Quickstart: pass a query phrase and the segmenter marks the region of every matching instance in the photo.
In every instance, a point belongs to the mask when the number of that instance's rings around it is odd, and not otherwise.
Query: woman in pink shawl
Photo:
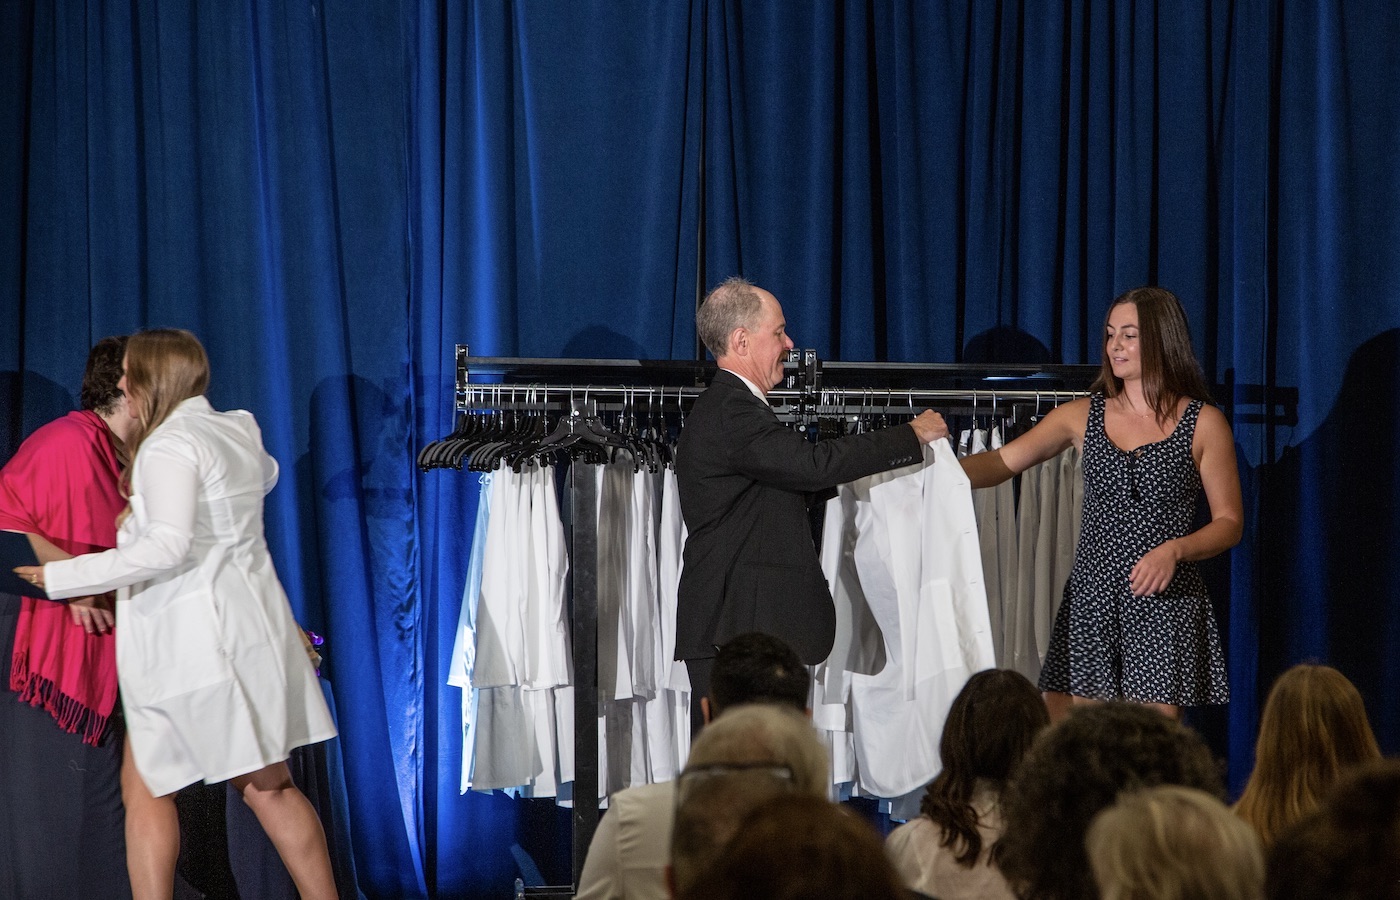
[[[119,780],[122,738],[118,715],[111,597],[82,598],[68,603],[0,595],[0,660],[4,661],[9,695],[0,690],[0,872],[0,896],[16,898],[62,896],[129,898]],[[81,392],[81,409],[36,429],[0,471],[0,529],[27,533],[45,561],[115,547],[116,517],[126,504],[117,487],[123,465],[122,440],[132,423],[119,384],[125,337],[102,339],[90,352]]]

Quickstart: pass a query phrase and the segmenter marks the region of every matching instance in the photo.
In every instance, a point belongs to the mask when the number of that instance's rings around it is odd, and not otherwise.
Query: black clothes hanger
[[[590,462],[606,462],[611,460],[615,449],[630,449],[629,442],[603,425],[589,401],[585,390],[583,403],[570,402],[570,414],[560,416],[553,431],[538,440],[527,445],[514,457],[513,466],[556,452],[566,452],[569,457]]]

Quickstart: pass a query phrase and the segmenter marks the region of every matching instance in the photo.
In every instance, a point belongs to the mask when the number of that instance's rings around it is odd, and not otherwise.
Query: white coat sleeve
[[[135,532],[118,548],[45,565],[44,586],[53,600],[100,593],[154,578],[181,565],[188,556],[193,536],[200,480],[196,447],[186,441],[166,439],[141,447],[133,467],[133,483],[139,492],[132,495],[132,514],[135,519]]]
[[[262,464],[264,479],[264,486],[263,490],[264,494],[270,493],[278,482],[280,473],[280,468],[278,463],[274,457],[264,451],[262,455]]]

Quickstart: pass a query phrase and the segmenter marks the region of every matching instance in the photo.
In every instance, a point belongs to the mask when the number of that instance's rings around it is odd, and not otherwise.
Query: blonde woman
[[[1255,767],[1235,808],[1237,814],[1254,828],[1267,848],[1286,827],[1315,811],[1340,777],[1356,766],[1382,758],[1359,691],[1339,670],[1323,665],[1299,664],[1284,672],[1274,683],[1263,710],[1257,742]]]
[[[336,732],[263,537],[263,497],[277,481],[277,464],[263,449],[257,423],[246,411],[216,412],[203,396],[209,381],[208,357],[197,339],[186,330],[160,329],[135,334],[128,340],[121,386],[137,424],[130,443],[133,461],[123,480],[130,502],[115,549],[15,571],[57,599],[118,590],[117,671],[128,733],[122,767],[128,869],[136,900],[171,898],[180,844],[174,793],[193,782],[231,781],[267,831],[304,899],[337,897],[324,834],[313,807],[294,785],[285,761],[294,747],[329,739]]]
[[[1258,837],[1217,798],[1201,790],[1174,785],[1165,785],[1123,794],[1116,803],[1095,817],[1085,837],[1086,851],[1102,900],[1259,900],[1263,892],[1265,872],[1264,856]]]

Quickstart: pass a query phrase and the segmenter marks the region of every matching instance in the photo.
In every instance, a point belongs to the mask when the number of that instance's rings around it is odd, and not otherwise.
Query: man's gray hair
[[[702,871],[712,865],[742,820],[766,799],[781,793],[793,793],[826,799],[830,786],[830,760],[809,718],[793,709],[767,704],[741,705],[724,712],[698,734],[676,788],[677,800],[671,849],[672,874],[679,894],[689,887]],[[779,769],[788,777],[778,780],[771,775]]]
[[[730,334],[739,327],[755,328],[762,311],[762,300],[753,284],[741,276],[731,276],[718,285],[708,294],[697,312],[696,321],[699,337],[709,351],[718,359],[728,354]]]

